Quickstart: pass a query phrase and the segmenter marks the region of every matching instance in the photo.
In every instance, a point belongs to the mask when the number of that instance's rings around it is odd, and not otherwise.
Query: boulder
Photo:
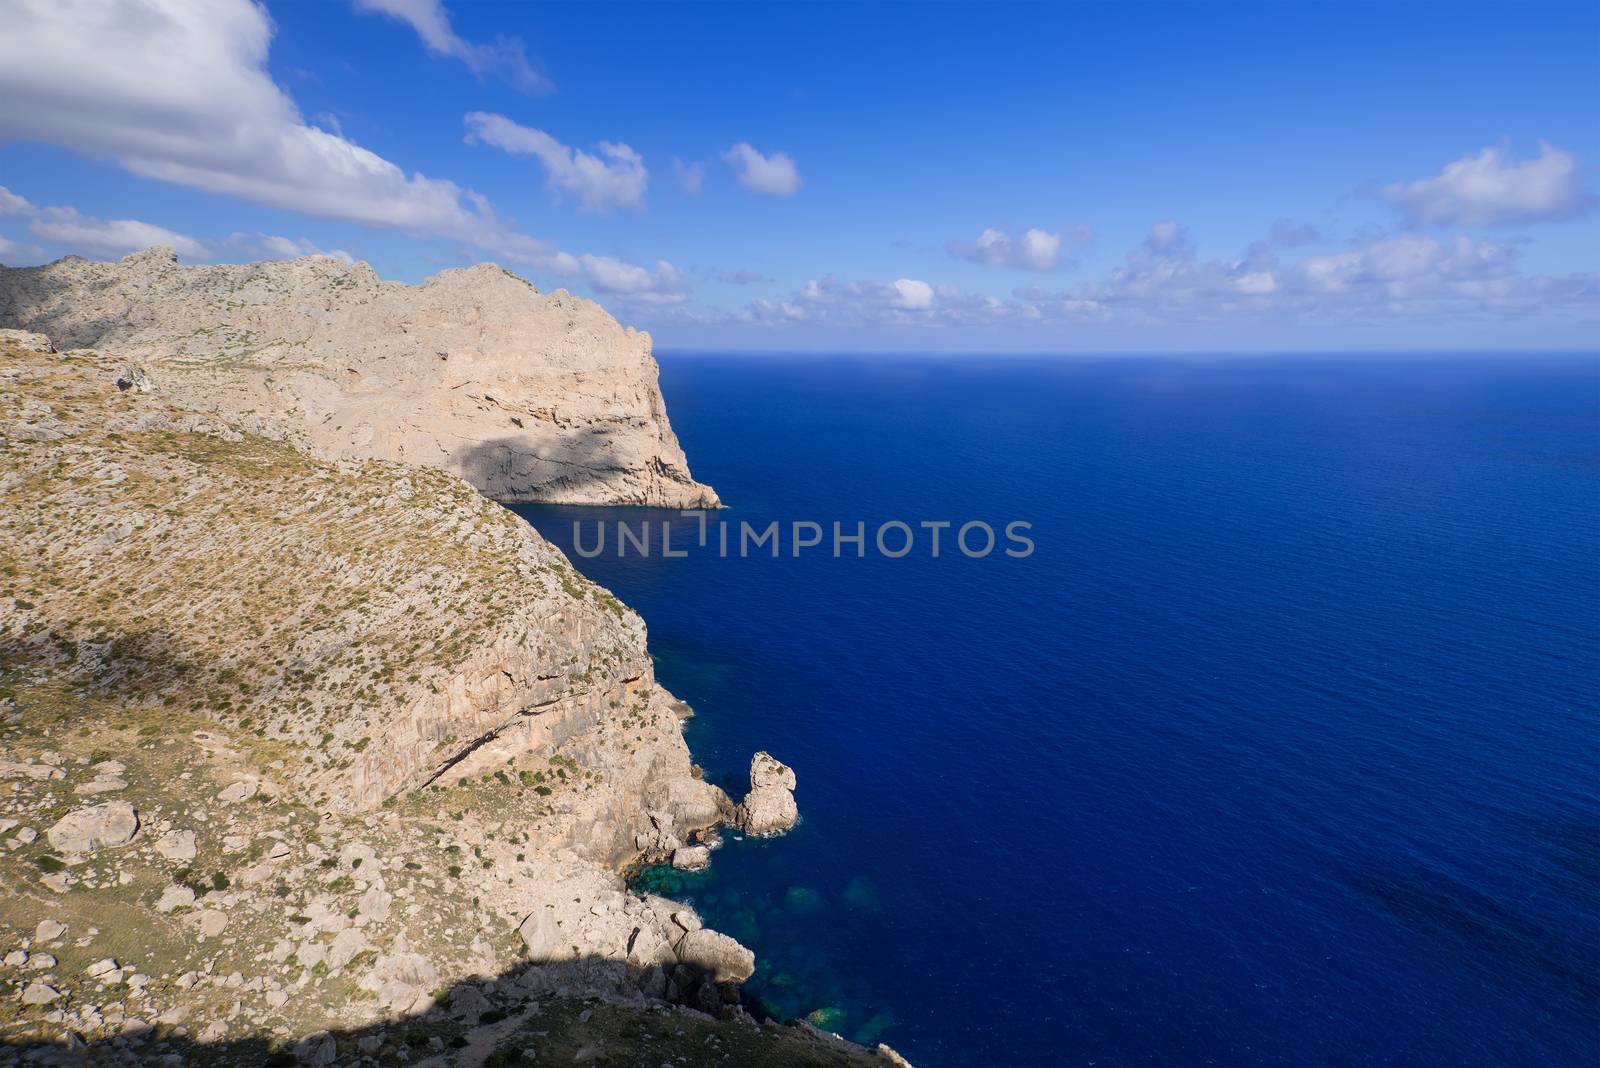
[[[117,376],[115,383],[117,390],[125,392],[131,390],[139,392],[152,392],[155,387],[146,370],[142,365],[130,361]]]
[[[539,907],[529,914],[519,926],[519,932],[528,950],[529,958],[535,962],[549,962],[575,959],[574,949],[564,938],[552,909]]]
[[[755,966],[754,954],[727,935],[705,928],[686,932],[675,950],[681,963],[701,970],[711,975],[717,983],[743,982],[753,974]]]
[[[239,803],[254,797],[258,790],[258,785],[254,781],[242,780],[233,783],[218,793],[217,799],[225,803]]]
[[[343,931],[336,935],[328,952],[327,961],[330,968],[335,969],[343,968],[358,954],[369,947],[366,937],[360,930],[352,928]]]
[[[61,996],[58,990],[40,980],[33,980],[24,990],[21,998],[22,1004],[30,1006],[46,1005],[55,1001]]]
[[[140,826],[136,810],[133,805],[125,801],[115,801],[70,812],[48,830],[47,835],[53,848],[67,854],[84,854],[103,848],[125,845],[133,840]]]
[[[196,923],[197,930],[202,938],[211,938],[220,935],[227,927],[229,920],[228,914],[218,909],[206,909],[199,914]]]
[[[68,930],[66,925],[51,919],[44,919],[37,925],[34,936],[35,942],[41,944],[51,942],[62,936]]]
[[[187,886],[177,884],[173,884],[166,887],[156,905],[157,911],[163,913],[169,913],[181,908],[193,905],[195,900],[195,892]]]
[[[181,830],[168,833],[158,840],[155,846],[156,851],[166,859],[179,863],[188,863],[196,857],[196,839],[195,832],[191,830]]]
[[[337,1058],[337,1047],[335,1038],[325,1031],[308,1034],[297,1042],[293,1050],[297,1063],[310,1066],[321,1066],[333,1064]]]
[[[708,867],[710,862],[710,850],[704,846],[697,845],[682,847],[675,850],[672,856],[672,867],[677,870],[688,871],[700,871]]]

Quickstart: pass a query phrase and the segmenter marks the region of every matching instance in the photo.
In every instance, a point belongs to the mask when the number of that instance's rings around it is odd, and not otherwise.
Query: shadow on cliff
[[[716,986],[704,974],[682,966],[642,969],[624,962],[590,957],[568,963],[518,965],[493,978],[473,977],[436,992],[429,1008],[365,1025],[287,1037],[265,1031],[208,1043],[192,1037],[211,1021],[199,1016],[175,1025],[135,1026],[120,1035],[86,1041],[72,1033],[52,1042],[27,1042],[13,1036],[0,1040],[0,1062],[50,1065],[116,1063],[191,1065],[403,1064],[424,1063],[444,1066],[596,1063],[655,1067],[664,1064],[858,1065],[883,1062],[864,1050],[792,1020],[778,1025],[752,999],[741,1001],[737,986]],[[91,999],[68,995],[51,1008],[68,1010]],[[654,984],[671,999],[642,995]],[[313,989],[299,996],[314,1004],[319,996]]]
[[[0,264],[0,328],[18,329],[41,333],[49,337],[56,351],[96,347],[100,340],[118,328],[127,325],[126,311],[114,308],[95,319],[79,319],[79,309],[61,299],[82,290],[82,283],[47,269],[55,264],[84,259],[78,256],[67,256],[46,265],[12,268]]]
[[[686,501],[667,503],[668,507],[692,507],[691,500],[708,497],[711,492],[693,481],[685,470],[668,466],[659,456],[652,456],[642,465],[632,463],[612,442],[614,435],[624,428],[590,427],[562,432],[554,440],[532,445],[527,439],[511,435],[480,441],[455,458],[465,479],[486,496],[503,504],[569,501],[574,503],[628,505],[664,504],[660,501],[618,499],[620,495],[640,492],[640,484],[652,482],[669,487],[681,487]]]

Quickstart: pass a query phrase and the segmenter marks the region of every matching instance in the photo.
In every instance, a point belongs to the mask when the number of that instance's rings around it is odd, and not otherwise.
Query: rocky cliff
[[[287,434],[320,457],[385,459],[449,470],[495,500],[699,507],[718,503],[714,491],[694,481],[666,414],[649,335],[621,326],[598,305],[560,290],[548,295],[492,263],[441,272],[418,286],[380,280],[368,265],[318,257],[240,265],[180,266],[172,249],[154,248],[110,264],[70,257],[41,267],[0,270],[0,325],[46,333],[60,349],[87,347],[118,353],[144,365],[173,403],[222,414],[273,437]]]
[[[126,353],[52,353],[45,338],[0,334],[0,895],[0,1048],[48,1043],[67,1058],[87,1044],[108,1063],[397,1063],[431,1057],[436,1064],[562,1062],[868,1064],[885,1059],[804,1027],[758,1026],[738,1008],[736,987],[754,968],[748,950],[702,925],[691,907],[626,889],[622,866],[697,851],[736,808],[692,768],[679,724],[688,710],[655,682],[639,617],[582,576],[531,528],[448,473],[373,459],[323,459],[165,391],[170,362],[130,371]],[[790,770],[763,756],[752,773],[752,794],[794,787]]]

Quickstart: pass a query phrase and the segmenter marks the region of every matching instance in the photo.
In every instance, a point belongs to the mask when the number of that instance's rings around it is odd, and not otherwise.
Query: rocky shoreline
[[[168,391],[163,366],[88,347],[57,353],[48,338],[8,330],[0,339],[0,606],[0,884],[9,906],[0,922],[0,1062],[540,1064],[554,1057],[615,1063],[885,1063],[893,1051],[868,1052],[805,1025],[758,1024],[740,1008],[737,985],[753,972],[754,956],[682,904],[628,890],[622,874],[633,863],[705,862],[700,836],[722,825],[779,834],[795,821],[794,772],[763,752],[752,760],[750,793],[738,804],[697,776],[680,731],[688,709],[655,682],[640,618],[581,575],[530,527],[449,473],[373,458],[330,457],[299,438],[204,408],[192,388]]]

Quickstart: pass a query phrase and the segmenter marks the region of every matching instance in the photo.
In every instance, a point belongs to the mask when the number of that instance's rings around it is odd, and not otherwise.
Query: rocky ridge
[[[379,279],[370,266],[321,256],[239,265],[180,266],[173,250],[159,246],[110,264],[69,257],[41,267],[0,269],[0,325],[45,333],[61,348],[95,347],[130,359],[129,385],[157,383],[168,400],[192,410],[221,415],[258,434],[292,438],[304,449],[329,459],[385,459],[438,468],[461,476],[494,500],[633,504],[691,508],[718,504],[714,491],[694,481],[666,414],[648,334],[622,327],[598,305],[560,290],[548,295],[493,263],[443,271],[417,286]]]
[[[325,460],[168,395],[160,380],[139,388],[122,353],[50,353],[48,338],[0,332],[0,728],[1,1038],[45,1061],[87,1050],[104,1062],[259,1063],[265,1055],[308,1063],[516,1063],[562,1057],[657,1064],[656,1051],[694,1043],[689,1063],[871,1063],[885,1059],[805,1027],[758,1026],[738,1008],[737,983],[751,974],[753,957],[682,904],[628,891],[619,873],[631,863],[674,859],[740,810],[692,767],[679,724],[688,710],[655,682],[639,617],[578,573],[532,529],[449,474],[376,460]],[[793,788],[793,773],[762,753],[752,765],[752,791]]]

